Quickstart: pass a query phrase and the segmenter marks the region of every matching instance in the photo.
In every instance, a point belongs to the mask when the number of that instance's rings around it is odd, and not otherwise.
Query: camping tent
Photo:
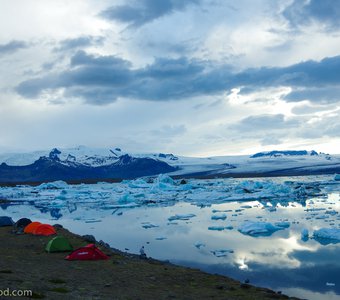
[[[53,226],[52,226],[48,224],[39,224],[41,225],[37,226],[33,232],[34,235],[40,235],[47,236],[51,235],[56,234],[56,231]]]
[[[22,218],[20,219],[14,224],[16,228],[23,228],[30,224],[31,223],[33,222],[30,219],[26,218]]]
[[[41,223],[36,221],[34,222],[32,222],[25,227],[24,230],[25,233],[29,233],[33,234],[33,233],[37,227],[41,225]]]
[[[66,238],[62,236],[57,236],[50,240],[46,246],[45,250],[50,253],[53,252],[57,252],[70,251],[74,250],[72,246]]]
[[[98,248],[93,244],[88,244],[87,246],[79,248],[74,251],[65,258],[67,260],[100,260],[106,259],[110,258],[106,255]]]
[[[1,216],[0,219],[0,227],[7,226],[12,226],[14,223],[14,221],[12,220],[13,219],[7,216]]]

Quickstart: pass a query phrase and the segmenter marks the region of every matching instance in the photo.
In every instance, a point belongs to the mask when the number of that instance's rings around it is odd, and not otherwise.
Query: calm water
[[[196,267],[209,272],[227,275],[242,281],[249,279],[251,284],[267,287],[294,296],[310,299],[340,299],[340,243],[310,239],[306,241],[301,241],[301,229],[309,229],[310,236],[316,228],[340,228],[339,217],[339,184],[321,185],[322,194],[310,197],[304,201],[270,200],[267,204],[265,199],[239,202],[231,201],[208,205],[197,205],[182,201],[145,205],[132,208],[117,208],[97,202],[94,196],[90,201],[80,199],[50,206],[51,199],[35,201],[28,197],[26,192],[22,192],[22,200],[13,204],[4,204],[0,206],[0,215],[10,215],[15,220],[24,217],[29,217],[33,220],[50,223],[58,223],[78,234],[91,234],[118,249],[138,254],[142,244],[148,256],[163,260],[169,260],[177,264]],[[269,236],[254,237],[241,234],[237,229],[245,220],[274,222],[289,221],[290,227],[276,232]],[[177,214],[195,214],[187,220],[177,220],[169,221],[168,218]],[[224,213],[228,217],[224,220],[213,220],[211,216]],[[224,226],[229,228],[221,231],[209,230],[210,226]],[[331,179],[328,177],[303,178],[307,181]],[[8,190],[1,189],[0,196],[8,196]],[[105,189],[116,188],[112,185],[106,185]],[[278,183],[287,179],[275,179]]]

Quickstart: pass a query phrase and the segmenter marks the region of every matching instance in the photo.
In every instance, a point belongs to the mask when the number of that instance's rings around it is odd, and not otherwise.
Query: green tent
[[[50,240],[46,246],[45,250],[50,253],[53,252],[57,252],[72,251],[73,249],[72,245],[69,242],[65,237],[61,236],[57,236]]]

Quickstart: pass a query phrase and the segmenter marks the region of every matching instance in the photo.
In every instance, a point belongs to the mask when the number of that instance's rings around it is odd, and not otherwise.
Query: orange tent
[[[53,226],[52,226],[48,224],[40,224],[33,232],[34,235],[40,235],[47,236],[51,235],[56,234],[56,231]]]
[[[33,233],[37,227],[41,225],[41,223],[39,222],[31,222],[31,223],[27,225],[24,229],[24,233],[29,233],[33,234]]]

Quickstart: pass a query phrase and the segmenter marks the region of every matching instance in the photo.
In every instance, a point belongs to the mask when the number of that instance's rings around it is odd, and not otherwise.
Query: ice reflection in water
[[[227,180],[193,181],[186,185],[174,185],[170,182],[158,182],[150,184],[140,181],[111,184],[64,186],[60,189],[47,190],[29,187],[0,188],[0,197],[19,201],[1,204],[1,215],[8,215],[16,219],[27,216],[40,222],[59,223],[78,234],[91,234],[107,242],[113,247],[137,253],[143,244],[147,255],[160,259],[195,267],[214,273],[220,273],[242,280],[249,279],[251,283],[272,288],[293,295],[310,299],[340,299],[340,243],[311,240],[301,241],[301,229],[307,229],[310,235],[318,228],[339,228],[339,185],[326,176],[293,179],[309,184],[302,186],[290,183],[280,186],[284,182],[293,178],[272,179],[271,182],[277,183],[266,190],[266,185],[261,186],[261,180],[256,180],[257,184],[240,180]],[[277,231],[269,236],[254,237],[242,234],[237,229],[244,221],[279,222],[289,222],[290,227]],[[212,219],[212,216],[226,214],[226,219]],[[186,216],[187,221],[170,217],[177,216],[191,215],[195,216]],[[209,230],[208,227],[224,227],[224,230]],[[273,189],[275,196],[268,194]],[[303,194],[296,194],[296,190]]]

